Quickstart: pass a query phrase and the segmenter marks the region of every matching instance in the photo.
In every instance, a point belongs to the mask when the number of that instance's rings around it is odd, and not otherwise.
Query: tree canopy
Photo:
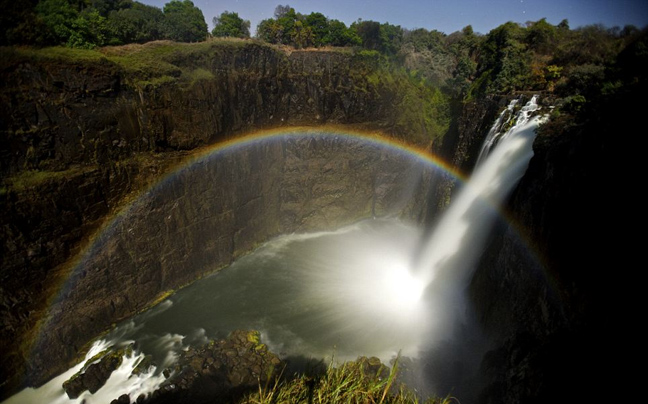
[[[328,46],[345,46],[360,45],[361,41],[354,31],[338,20],[330,20],[321,13],[315,12],[305,15],[298,13],[288,5],[280,5],[275,8],[274,18],[266,19],[260,22],[257,27],[257,38],[270,43],[294,46],[298,48]]]
[[[166,4],[163,10],[131,0],[27,0],[19,2],[8,0],[0,0],[4,13],[0,18],[0,22],[5,31],[0,34],[0,45],[33,45],[40,46],[63,45],[80,48],[92,48],[97,46],[139,43],[161,39],[169,39],[188,42],[205,40],[208,34],[207,27],[202,12],[189,0],[173,0]]]
[[[172,0],[163,7],[165,17],[164,24],[164,31],[167,37],[174,40],[182,42],[196,42],[205,40],[208,34],[208,28],[201,10],[193,4],[191,0]]]
[[[607,28],[600,25],[592,25],[571,29],[566,19],[554,26],[544,19],[524,23],[507,22],[483,35],[474,32],[470,24],[460,31],[447,35],[439,31],[423,29],[408,30],[392,24],[360,19],[348,26],[342,21],[331,19],[319,12],[301,14],[288,4],[275,7],[273,17],[260,22],[257,27],[256,38],[265,42],[299,48],[333,46],[354,48],[356,54],[371,56],[371,60],[390,63],[406,71],[417,79],[424,80],[444,89],[459,99],[494,93],[504,94],[522,90],[545,91],[576,95],[580,100],[592,97],[592,91],[607,86],[606,92],[615,85],[606,82],[607,75],[620,51],[640,37],[645,36],[645,31],[633,26]],[[3,12],[0,16],[0,45],[31,45],[42,46],[61,45],[80,48],[137,43],[163,39],[187,42],[204,41],[209,35],[203,14],[190,0],[170,0],[162,9],[130,0],[0,0]],[[235,12],[226,11],[213,18],[212,36],[247,38],[250,34],[250,23]]]
[[[235,12],[224,11],[219,17],[214,17],[213,20],[214,29],[212,31],[212,35],[215,37],[225,37],[250,38],[250,20],[244,20]]]

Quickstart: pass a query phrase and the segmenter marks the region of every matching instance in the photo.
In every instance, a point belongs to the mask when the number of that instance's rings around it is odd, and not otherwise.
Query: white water
[[[490,152],[497,144],[501,140],[508,136],[510,136],[514,133],[513,128],[518,127],[529,121],[531,115],[539,109],[537,102],[537,96],[533,96],[531,100],[515,114],[515,108],[519,101],[518,99],[512,100],[504,111],[503,110],[492,126],[487,135],[482,146],[476,165],[476,167],[481,166]],[[505,132],[503,129],[509,127],[509,123],[514,119],[516,119],[514,126]]]
[[[6,400],[2,404],[106,404],[123,394],[128,394],[133,403],[142,394],[147,395],[156,390],[165,379],[161,374],[155,374],[155,367],[150,367],[147,371],[137,375],[131,373],[144,358],[143,354],[124,355],[121,366],[111,374],[105,385],[93,394],[88,391],[83,392],[77,399],[70,399],[63,389],[63,383],[85,367],[88,361],[101,352],[112,347],[115,341],[105,340],[99,340],[94,343],[82,362],[38,388],[27,388]]]
[[[120,326],[103,340],[96,342],[84,361],[38,389],[26,389],[6,401],[11,404],[18,403],[107,403],[123,394],[128,394],[133,403],[140,394],[148,394],[156,390],[165,379],[159,371],[174,363],[179,352],[188,345],[206,342],[206,336],[213,338],[238,328],[261,330],[263,339],[273,351],[288,356],[324,357],[334,354],[339,359],[353,359],[358,355],[376,355],[387,361],[400,350],[404,355],[417,356],[420,350],[452,337],[452,330],[465,312],[463,292],[472,275],[476,260],[501,204],[524,173],[532,154],[532,143],[541,118],[529,115],[538,109],[535,96],[521,111],[514,127],[502,135],[497,128],[511,118],[502,113],[486,139],[476,171],[444,214],[422,252],[415,269],[410,268],[411,255],[420,236],[420,230],[393,220],[376,220],[358,224],[333,232],[285,236],[272,241],[251,255],[241,258],[225,271],[186,288],[152,310]],[[124,357],[122,365],[95,395],[86,391],[78,399],[70,400],[62,389],[62,383],[77,372],[99,351],[136,340],[138,353]],[[146,354],[153,354],[157,366],[138,376],[131,373]],[[514,107],[513,103],[506,109],[510,113]]]
[[[506,199],[524,173],[533,154],[532,145],[536,135],[536,130],[544,118],[537,116],[531,117],[531,113],[539,109],[535,96],[518,112],[516,124],[509,130],[502,134],[493,129],[486,140],[481,155],[481,159],[469,181],[465,184],[441,218],[421,253],[413,272],[422,283],[429,286],[427,294],[436,313],[434,320],[437,326],[446,326],[464,315],[465,309],[463,294],[474,272],[476,260],[481,254],[484,243],[497,216],[499,207]],[[498,118],[498,124],[501,125],[505,113]],[[513,101],[506,110],[511,111],[515,105]],[[450,333],[452,327],[447,327]]]
[[[128,394],[133,403],[140,394],[152,393],[165,380],[159,371],[173,364],[186,346],[205,344],[208,338],[220,338],[237,329],[252,329],[261,331],[263,342],[283,358],[311,358],[343,361],[356,359],[358,355],[376,356],[387,362],[401,351],[404,355],[417,356],[426,329],[427,308],[420,296],[423,291],[422,284],[413,278],[406,267],[411,253],[420,238],[420,229],[392,219],[377,219],[360,222],[336,231],[282,236],[265,244],[254,252],[239,259],[226,269],[181,290],[154,308],[119,325],[96,346],[83,362],[38,389],[27,389],[10,398],[7,403],[33,403],[80,404],[107,403],[123,394]],[[112,346],[123,346],[133,342],[138,354],[131,358],[125,357],[122,366],[112,374],[107,384],[94,394],[87,392],[77,399],[69,399],[61,387],[63,383],[82,368],[85,362],[95,354]],[[141,377],[130,374],[145,354],[152,355],[157,368],[153,367]]]
[[[517,99],[513,99],[506,108],[500,114],[490,129],[483,143],[476,165],[479,166],[494,144],[496,140],[501,134],[502,128],[506,126],[514,116],[513,111],[519,100]]]

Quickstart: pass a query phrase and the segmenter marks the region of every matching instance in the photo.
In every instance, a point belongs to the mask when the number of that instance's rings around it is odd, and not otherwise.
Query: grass
[[[278,378],[264,385],[260,383],[257,391],[243,398],[239,403],[246,404],[314,403],[318,404],[334,403],[413,404],[423,403],[430,404],[441,404],[460,403],[455,397],[437,398],[421,398],[398,381],[398,359],[390,369],[383,365],[375,366],[368,366],[371,361],[364,358],[354,362],[347,362],[338,367],[334,367],[332,361],[322,374],[315,376],[303,375],[289,380]]]
[[[4,189],[3,193],[7,193],[9,189],[18,192],[24,191],[31,188],[35,188],[50,181],[59,181],[65,178],[71,178],[77,175],[89,172],[96,168],[93,167],[74,166],[66,170],[60,171],[34,170],[25,170],[16,175],[3,179],[4,183],[2,189]]]
[[[3,67],[14,63],[16,59],[21,60],[25,59],[39,61],[74,61],[78,63],[96,63],[106,58],[101,53],[96,50],[81,49],[62,47],[36,48],[28,47],[1,47],[0,52],[1,58],[0,63]]]
[[[102,64],[124,73],[126,83],[136,87],[158,86],[177,81],[189,87],[200,80],[214,78],[204,66],[209,64],[210,59],[217,59],[221,52],[252,46],[271,46],[252,40],[219,38],[197,43],[179,43],[167,40],[150,42],[143,44],[132,44],[120,46],[110,46],[88,50],[63,47],[34,48],[28,47],[0,47],[0,69],[27,60],[42,62],[67,63],[82,65],[91,65]]]

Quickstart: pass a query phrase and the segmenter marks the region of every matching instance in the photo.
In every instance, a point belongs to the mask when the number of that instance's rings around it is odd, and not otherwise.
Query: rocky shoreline
[[[181,352],[172,366],[161,370],[165,380],[152,394],[134,397],[124,394],[111,401],[112,404],[144,403],[149,404],[178,403],[196,403],[217,398],[221,401],[235,400],[280,376],[287,364],[274,353],[269,351],[266,345],[261,342],[259,331],[235,330],[227,338],[210,340],[202,346],[192,346]],[[133,355],[133,345],[124,348],[104,351],[87,361],[87,365],[61,385],[70,399],[79,398],[86,390],[93,394],[103,387],[111,376],[121,365],[124,358]],[[153,362],[150,356],[145,356],[136,366],[129,377],[135,377],[160,365]]]

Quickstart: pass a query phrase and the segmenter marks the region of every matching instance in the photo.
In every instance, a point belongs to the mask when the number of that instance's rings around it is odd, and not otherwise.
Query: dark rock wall
[[[68,277],[69,261],[107,218],[132,200],[194,149],[254,129],[286,125],[349,124],[388,130],[395,123],[389,107],[398,95],[371,90],[353,68],[353,58],[336,52],[294,52],[289,55],[251,43],[244,52],[226,48],[215,59],[182,61],[187,69],[206,69],[212,77],[184,83],[134,86],[120,68],[111,62],[69,64],[22,62],[4,66],[0,83],[0,128],[4,136],[0,150],[0,175],[7,177],[31,169],[60,172],[17,192],[3,189],[0,196],[2,242],[0,256],[2,397],[22,383],[39,383],[63,369],[88,339],[143,308],[164,292],[186,284],[225,265],[275,235],[288,232],[328,229],[373,216],[400,215],[423,224],[449,201],[454,182],[448,179],[435,188],[433,173],[407,159],[364,143],[346,143],[336,138],[286,138],[279,142],[257,144],[243,151],[197,162],[142,196],[104,231],[58,294],[58,286]],[[507,206],[517,227],[501,222],[486,251],[470,288],[477,315],[490,338],[492,348],[481,365],[487,383],[480,400],[486,403],[576,402],[605,396],[593,386],[610,386],[604,376],[618,368],[611,349],[601,349],[623,329],[615,318],[622,293],[619,277],[606,277],[606,268],[617,268],[619,224],[607,213],[620,207],[618,194],[600,191],[626,175],[604,163],[613,149],[613,134],[632,133],[631,120],[613,117],[640,116],[641,111],[627,112],[620,101],[605,123],[570,129],[558,136],[539,136],[534,146],[536,154]],[[479,147],[495,116],[509,100],[487,99],[456,107],[457,120],[438,153],[467,173],[471,170]],[[47,317],[42,314],[54,291],[56,298]],[[20,379],[26,366],[29,379]],[[31,353],[25,348],[35,340]]]
[[[509,101],[507,97],[492,96],[487,98],[476,100],[465,103],[458,103],[453,106],[455,118],[442,144],[436,146],[435,153],[440,156],[458,171],[468,176],[476,164],[481,146],[488,132],[497,116],[506,106]],[[449,204],[453,194],[457,189],[456,178],[447,177],[441,180],[430,197],[431,202],[429,219],[433,220],[437,212],[443,211]],[[429,228],[434,224],[425,223]]]
[[[623,312],[630,307],[625,305],[628,279],[619,265],[626,250],[621,245],[623,241],[620,216],[628,209],[616,193],[606,188],[621,174],[622,169],[605,164],[618,150],[614,145],[614,134],[631,133],[630,125],[616,118],[632,112],[628,103],[614,103],[618,106],[591,115],[587,124],[576,126],[554,125],[541,130],[534,144],[534,155],[525,174],[507,205],[513,225],[502,224],[493,236],[471,286],[471,292],[480,321],[490,335],[492,348],[483,361],[482,372],[488,382],[480,401],[486,403],[589,402],[614,401],[627,382],[623,364],[633,346],[623,333]]]
[[[41,61],[19,57],[3,66],[0,88],[0,130],[4,137],[0,155],[0,175],[12,175],[26,169],[64,170],[74,164],[111,164],[130,157],[136,152],[192,149],[241,132],[285,125],[314,124],[361,124],[373,128],[393,127],[396,118],[392,102],[401,96],[390,89],[372,86],[363,75],[375,68],[363,65],[350,54],[339,52],[319,52],[295,51],[288,55],[270,47],[252,44],[242,47],[217,47],[212,59],[198,53],[184,59],[172,60],[188,77],[150,85],[139,76],[133,77],[120,66],[106,59],[92,62]]]
[[[0,131],[3,137],[0,149],[0,238],[0,292],[1,386],[14,386],[29,355],[27,349],[39,330],[38,324],[69,270],[73,259],[105,221],[197,148],[253,130],[286,125],[349,124],[376,130],[393,127],[395,118],[392,102],[399,97],[388,89],[374,90],[363,75],[368,70],[347,53],[298,51],[287,54],[270,47],[247,42],[244,46],[216,46],[210,57],[199,52],[171,61],[183,69],[175,81],[146,84],[144,71],[134,75],[108,59],[68,61],[23,57],[2,48],[0,91]],[[153,200],[145,214],[157,214],[160,220],[152,224],[164,235],[191,243],[165,254],[154,275],[144,271],[133,285],[156,284],[158,294],[168,287],[163,282],[179,261],[194,269],[170,282],[177,287],[213,266],[188,253],[199,248],[228,257],[217,262],[222,264],[272,235],[289,230],[305,231],[334,226],[371,215],[387,206],[408,207],[390,185],[399,181],[413,189],[420,186],[396,172],[384,172],[362,180],[362,184],[328,182],[331,176],[340,176],[342,172],[355,179],[374,162],[362,159],[362,150],[340,165],[325,166],[326,155],[314,163],[292,164],[295,174],[304,176],[285,183],[264,183],[265,187],[282,190],[281,201],[284,211],[279,215],[265,188],[251,188],[236,175],[214,178],[214,187],[239,199],[225,200],[204,190],[203,194],[220,201],[223,210],[198,222],[194,215],[203,215],[205,206],[185,205],[191,210],[167,223]],[[117,318],[137,310],[155,297],[149,293],[118,295],[106,307],[86,308],[88,318]],[[172,231],[197,232],[217,219],[233,234],[192,241]],[[292,156],[282,156],[277,162],[309,159],[308,151],[292,149]],[[260,167],[253,158],[247,166],[260,169],[259,174],[275,177],[277,166]],[[84,324],[77,334],[88,336],[110,323],[105,321],[103,326]],[[140,249],[131,252],[145,260],[153,257],[150,249],[131,240]],[[181,75],[198,71],[208,72],[191,80]],[[186,189],[170,189],[181,201]],[[355,198],[343,203],[338,198],[348,192]],[[321,169],[323,174],[305,174],[305,168]],[[88,289],[89,306],[98,297]],[[120,265],[133,265],[134,257],[128,262],[114,262]],[[83,342],[74,340],[68,351]],[[369,188],[376,196],[366,196]],[[59,342],[69,334],[60,334]],[[258,212],[267,211],[267,218]]]
[[[237,257],[274,236],[284,233],[331,229],[365,218],[395,215],[417,221],[424,209],[434,173],[430,167],[411,157],[375,144],[346,137],[313,135],[305,137],[286,136],[270,141],[258,141],[252,145],[238,146],[232,151],[219,151],[181,170],[145,194],[107,228],[72,273],[43,327],[27,364],[31,381],[38,382],[61,371],[87,341],[114,323],[143,309],[162,292],[175,289],[228,264]]]

